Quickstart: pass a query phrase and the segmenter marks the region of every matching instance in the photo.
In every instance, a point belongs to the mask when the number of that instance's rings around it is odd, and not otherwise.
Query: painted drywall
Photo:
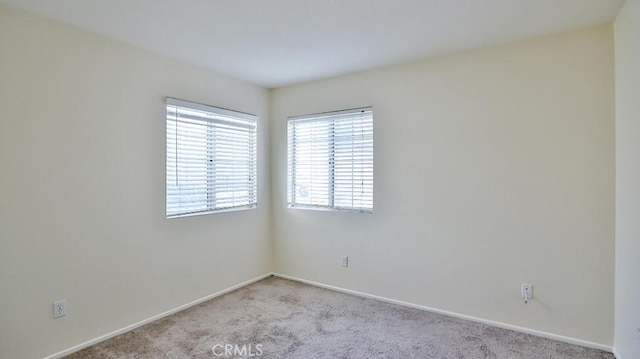
[[[272,191],[275,263],[277,273],[457,313],[551,333],[610,347],[613,341],[614,261],[614,83],[612,26],[606,25],[572,32],[273,90],[271,94]],[[289,116],[350,108],[373,105],[375,140],[374,215],[286,208],[286,121]],[[525,305],[520,298],[520,283],[533,283],[535,300]],[[349,268],[340,267],[340,255],[349,255]]]
[[[616,140],[616,195],[615,308],[615,333],[614,348],[618,359],[627,359],[640,358],[640,0],[628,0],[615,21]]]
[[[251,85],[8,7],[0,7],[0,211],[0,358],[40,358],[147,318],[271,271],[268,158],[268,91]],[[259,118],[259,206],[256,210],[165,220],[165,95],[258,114]],[[53,320],[52,301],[64,298],[68,300],[68,316]]]

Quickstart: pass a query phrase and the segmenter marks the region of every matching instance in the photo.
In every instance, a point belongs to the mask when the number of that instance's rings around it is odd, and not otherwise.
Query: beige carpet
[[[318,358],[471,358],[544,359],[549,358],[614,359],[612,354],[436,314],[336,292],[277,278],[271,277],[78,352],[67,357],[75,359],[98,358]]]

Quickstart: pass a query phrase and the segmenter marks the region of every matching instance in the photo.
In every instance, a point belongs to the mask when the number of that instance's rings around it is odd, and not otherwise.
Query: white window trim
[[[173,106],[196,110],[211,113],[220,116],[233,118],[253,122],[248,128],[253,128],[255,141],[251,145],[253,152],[254,167],[252,182],[254,184],[252,193],[253,202],[245,205],[218,208],[189,212],[169,214],[168,209],[168,200],[167,173],[165,173],[165,218],[170,219],[197,216],[218,213],[230,212],[257,208],[258,204],[258,172],[257,157],[258,117],[252,114],[227,109],[179,99],[167,97],[165,107]],[[165,137],[165,161],[168,161],[168,138]],[[166,167],[169,162],[165,162],[165,172],[167,171]],[[165,123],[169,120],[167,112]],[[217,123],[214,119],[210,123]]]
[[[292,188],[292,178],[295,177],[295,167],[291,162],[290,133],[291,124],[295,122],[299,123],[309,121],[321,121],[325,116],[327,120],[343,115],[355,114],[362,112],[371,112],[371,135],[373,140],[373,107],[364,107],[337,111],[333,111],[306,115],[288,117],[287,126],[287,183],[286,185],[287,207],[293,209],[301,209],[323,211],[335,211],[356,213],[369,214],[373,214],[374,200],[374,191],[372,186],[371,193],[371,208],[359,208],[340,206],[335,206],[335,179],[328,181],[329,190],[328,191],[328,205],[301,204],[296,202],[295,198],[296,196],[295,192]],[[374,166],[373,155],[374,150],[372,148],[371,153],[372,158],[371,165],[371,179],[373,187],[373,170]],[[335,161],[333,165],[329,165],[329,176],[333,178],[333,171],[335,171]],[[336,157],[328,155],[332,158]]]

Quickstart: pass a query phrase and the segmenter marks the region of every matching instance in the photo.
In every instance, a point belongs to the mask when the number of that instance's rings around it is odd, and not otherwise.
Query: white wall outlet
[[[636,330],[636,345],[640,350],[640,327],[636,328],[637,332]]]
[[[341,265],[344,267],[348,267],[348,256],[342,256],[341,261]]]
[[[62,299],[64,300],[55,301],[53,304],[53,312],[54,318],[59,318],[66,315],[67,313],[67,304],[66,300]]]
[[[527,302],[533,298],[533,285],[526,283],[522,283],[521,286],[521,296],[525,303],[526,304],[528,303]]]

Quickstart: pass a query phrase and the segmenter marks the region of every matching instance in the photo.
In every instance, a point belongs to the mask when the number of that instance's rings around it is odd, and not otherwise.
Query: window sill
[[[368,214],[373,215],[373,210],[360,209],[340,208],[335,208],[322,206],[300,205],[294,205],[288,204],[288,208],[291,209],[312,210],[313,211],[336,212],[359,213],[364,214]]]
[[[166,219],[171,219],[189,217],[199,216],[213,214],[231,212],[241,211],[255,209],[257,208],[257,204],[250,205],[221,209],[206,211],[190,213],[173,215],[169,216],[166,216]]]

